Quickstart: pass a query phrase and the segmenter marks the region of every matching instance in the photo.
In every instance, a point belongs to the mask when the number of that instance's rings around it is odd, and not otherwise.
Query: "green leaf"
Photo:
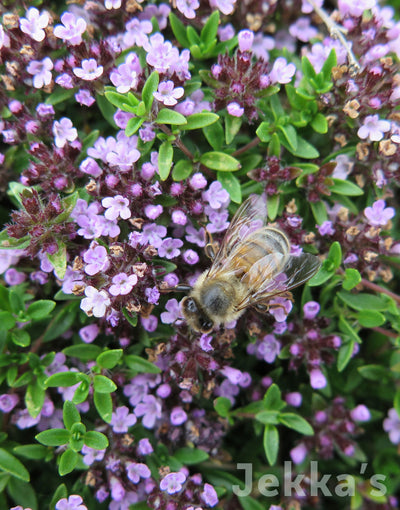
[[[90,377],[86,376],[87,379],[82,381],[76,389],[73,396],[72,401],[75,404],[79,404],[83,402],[87,399],[89,393],[90,387]]]
[[[54,308],[56,304],[54,301],[48,300],[38,300],[31,304],[28,308],[26,314],[32,319],[42,319],[46,317],[51,313]]]
[[[44,342],[48,342],[57,338],[62,335],[71,328],[75,321],[78,308],[78,303],[72,302],[59,308],[48,325],[44,334],[43,339]]]
[[[263,410],[255,414],[255,419],[259,422],[265,425],[270,424],[275,425],[279,423],[278,420],[279,411]]]
[[[106,86],[104,95],[109,102],[113,105],[122,110],[124,110],[124,106],[127,102],[127,98],[126,94],[122,94],[117,92],[114,88],[115,87],[107,87]]]
[[[223,187],[229,194],[231,199],[234,203],[241,204],[242,200],[242,192],[240,182],[235,175],[229,172],[220,172],[220,170],[217,174],[217,180],[221,183]]]
[[[220,416],[224,418],[228,416],[231,409],[232,405],[231,401],[228,398],[224,397],[218,397],[214,400],[213,405],[214,403],[214,408],[218,414]]]
[[[334,269],[338,269],[340,267],[342,259],[342,252],[341,247],[339,242],[335,241],[336,242],[333,242],[329,250],[328,256],[328,260],[332,263]]]
[[[353,339],[349,339],[349,340],[343,343],[339,350],[337,362],[337,368],[339,372],[341,372],[345,369],[351,358],[353,354],[354,350],[355,340]]]
[[[112,400],[110,393],[100,393],[96,391],[94,393],[94,400],[95,406],[99,414],[104,421],[108,423],[112,420],[112,410],[113,409]]]
[[[70,401],[66,400],[64,403],[63,408],[63,421],[66,428],[66,429],[71,430],[72,426],[76,423],[80,423],[81,421],[81,417],[79,412],[75,405]]]
[[[15,457],[3,448],[0,448],[0,469],[16,478],[26,482],[30,482],[30,477],[29,473],[23,464]]]
[[[318,224],[319,225],[320,225],[326,221],[327,221],[328,217],[325,204],[321,201],[317,202],[311,202],[310,205],[315,219]]]
[[[155,121],[156,123],[160,124],[179,125],[183,125],[187,124],[186,117],[179,113],[173,110],[166,108],[162,108],[159,112]]]
[[[204,128],[213,124],[219,120],[219,116],[217,114],[210,112],[200,112],[202,113],[197,113],[190,115],[186,118],[188,123],[183,127],[185,131],[189,130],[200,129]]]
[[[294,151],[283,136],[280,136],[281,143],[290,153],[298,157],[306,159],[314,159],[319,157],[319,153],[317,149],[303,138],[297,134],[297,147]]]
[[[365,365],[358,368],[358,372],[360,373],[363,378],[373,381],[378,381],[382,382],[384,380],[388,377],[388,373],[387,368],[381,365],[373,364]]]
[[[355,330],[349,323],[342,315],[340,315],[339,320],[339,327],[340,331],[346,334],[349,338],[358,343],[362,343],[361,339]]]
[[[63,279],[65,275],[67,266],[67,252],[65,243],[61,241],[57,241],[58,249],[56,253],[52,254],[47,253],[46,255],[49,261],[53,266],[58,278]]]
[[[266,143],[270,141],[271,137],[271,125],[269,122],[263,121],[259,126],[256,131],[256,134],[261,141]]]
[[[153,93],[156,92],[159,84],[159,75],[157,71],[153,71],[147,79],[143,87],[142,94],[142,99],[145,105],[146,111],[148,113],[150,113],[151,109],[154,99]]]
[[[116,111],[115,107],[107,100],[105,96],[100,94],[96,94],[96,104],[99,108],[102,114],[105,119],[114,129],[118,130],[118,128],[115,123],[114,118],[113,118]]]
[[[302,434],[307,435],[313,435],[314,433],[312,426],[301,416],[294,413],[281,413],[279,416],[279,422],[289,428],[293,429]]]
[[[125,136],[130,137],[136,133],[145,121],[146,119],[143,117],[133,117],[128,120],[125,130]]]
[[[55,510],[55,506],[60,499],[67,499],[68,497],[68,493],[67,488],[65,484],[60,484],[55,491],[49,506],[49,510]]]
[[[238,170],[241,166],[238,160],[231,156],[222,152],[214,151],[205,153],[200,157],[200,163],[208,168],[219,171],[226,171],[224,172],[234,171]]]
[[[326,117],[321,113],[317,113],[311,122],[311,126],[317,133],[324,134],[328,132],[328,123]]]
[[[187,36],[190,44],[190,49],[192,53],[192,46],[196,46],[200,44],[201,40],[199,35],[193,26],[189,25],[188,25],[186,29]],[[197,57],[195,56],[195,58],[199,58]]]
[[[48,454],[48,450],[45,446],[34,444],[29,444],[25,445],[19,445],[13,448],[13,452],[20,456],[33,460],[41,460],[45,458]]]
[[[84,439],[84,444],[89,447],[98,450],[103,450],[107,448],[109,444],[108,438],[102,433],[101,433],[97,431],[89,431],[85,434]]]
[[[35,419],[39,414],[43,406],[45,397],[45,391],[41,384],[36,379],[34,382],[28,385],[25,396],[25,403],[29,413]]]
[[[170,25],[175,37],[182,47],[187,48],[189,48],[190,44],[186,34],[186,30],[184,25],[179,19],[176,15],[171,12],[169,16]]]
[[[297,135],[297,133],[295,129],[292,125],[288,124],[289,125],[278,125],[277,128],[283,135],[285,139],[285,140],[289,145],[292,151],[296,151],[298,146]]]
[[[224,131],[220,121],[219,121],[207,126],[202,129],[203,133],[207,140],[210,145],[214,150],[219,151],[222,147],[224,140]]]
[[[15,326],[16,322],[15,318],[11,312],[4,311],[0,311],[0,331],[6,331],[13,328]]]
[[[203,27],[200,34],[200,38],[205,47],[210,46],[216,39],[218,28],[220,16],[218,10],[215,10],[209,17],[207,21]]]
[[[101,353],[96,359],[96,363],[99,367],[107,369],[111,369],[115,367],[118,363],[121,358],[123,353],[123,349],[112,349]]]
[[[73,471],[77,464],[79,459],[79,454],[71,449],[67,449],[69,450],[64,451],[61,456],[58,470],[60,475],[63,476]]]
[[[132,327],[136,327],[137,325],[138,319],[137,314],[133,312],[129,312],[125,307],[123,310],[123,314],[126,319],[128,322]]]
[[[268,410],[280,411],[284,406],[285,408],[286,404],[283,400],[282,401],[280,388],[274,383],[268,389],[264,396],[263,401],[264,404],[263,407]]]
[[[50,446],[54,447],[63,445],[68,443],[71,435],[70,431],[65,429],[51,429],[40,432],[34,437],[37,441],[46,446]]]
[[[159,151],[158,163],[159,171],[160,176],[163,181],[167,179],[169,175],[171,169],[173,158],[173,148],[171,142],[166,141],[161,144]]]
[[[345,271],[344,279],[342,285],[345,290],[350,290],[357,286],[361,281],[361,276],[358,270],[351,268],[347,268]]]
[[[10,290],[9,293],[9,299],[12,312],[19,315],[21,313],[19,312],[25,313],[25,304],[20,294],[14,290]]]
[[[15,502],[23,508],[29,508],[33,510],[38,510],[38,506],[37,497],[34,489],[32,485],[26,481],[23,481],[12,477],[9,481],[7,487],[7,491]]]
[[[266,425],[264,430],[263,441],[264,450],[268,461],[271,466],[275,464],[277,458],[279,447],[279,434],[276,426],[272,425]]]
[[[268,197],[267,201],[267,205],[268,217],[271,221],[274,221],[278,213],[279,208],[280,198],[279,194],[275,195],[273,195]]]
[[[77,372],[68,371],[70,372],[59,372],[52,375],[48,378],[45,382],[46,387],[57,387],[59,386],[64,387],[68,387],[73,386],[79,382],[80,382],[80,374]]]
[[[400,389],[397,389],[394,399],[393,403],[393,407],[395,408],[398,415],[400,418]]]
[[[31,342],[31,338],[28,332],[24,329],[16,329],[11,332],[11,337],[12,341],[14,344],[24,348],[25,347],[29,346]]]
[[[367,310],[384,311],[388,309],[388,303],[386,299],[380,296],[374,295],[375,294],[361,293],[353,294],[349,292],[345,291],[341,291],[336,294],[342,301],[352,308],[359,311]]]
[[[325,80],[329,80],[331,77],[332,70],[337,64],[337,59],[335,49],[332,49],[328,57],[325,61],[320,72],[323,76],[324,76]]]
[[[22,238],[18,239],[8,236],[7,229],[0,232],[0,245],[2,249],[23,249],[27,248],[30,244],[30,236],[28,235]]]
[[[238,496],[238,500],[239,500],[243,510],[266,510],[266,507],[258,501],[253,498],[249,496],[243,496],[245,497]]]
[[[227,145],[231,144],[235,137],[239,131],[242,124],[242,118],[234,117],[236,116],[227,115],[225,118],[225,140]]]
[[[57,87],[45,100],[45,104],[55,105],[61,103],[67,103],[68,99],[72,98],[76,90],[72,89],[66,89],[61,87]]]
[[[360,196],[364,194],[363,189],[358,186],[350,181],[338,179],[339,178],[331,178],[334,184],[329,188],[331,192],[336,193],[340,195],[351,196]]]
[[[161,369],[149,361],[137,355],[130,354],[125,356],[124,360],[126,364],[130,369],[135,371],[139,373],[149,373],[156,374],[161,372]]]
[[[99,393],[110,393],[114,392],[117,388],[117,386],[112,380],[105,376],[101,375],[95,375],[94,377],[93,384],[94,390]]]
[[[308,59],[307,57],[303,56],[302,59],[302,69],[303,73],[308,79],[313,78],[315,79],[317,75],[311,63]]]
[[[185,447],[181,448],[174,453],[174,457],[178,459],[183,465],[192,465],[200,463],[208,459],[209,457],[208,453],[201,449]]]
[[[357,316],[358,321],[361,326],[368,328],[378,327],[382,325],[386,322],[386,318],[383,314],[375,310],[363,310],[358,313]]]
[[[193,166],[192,162],[188,160],[182,159],[177,162],[174,166],[172,172],[172,177],[174,181],[179,182],[183,181],[188,178],[191,174],[193,170]]]
[[[79,344],[73,345],[65,348],[62,352],[66,355],[70,357],[75,357],[83,361],[88,361],[95,360],[101,352],[101,348],[99,346],[91,344]]]

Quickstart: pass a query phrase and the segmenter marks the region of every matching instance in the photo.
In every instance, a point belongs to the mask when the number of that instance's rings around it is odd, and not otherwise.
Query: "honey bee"
[[[271,298],[280,296],[292,299],[290,290],[304,283],[316,274],[321,264],[319,258],[309,253],[303,253],[299,256],[290,255],[290,244],[286,235],[276,227],[266,225],[267,213],[265,201],[260,196],[251,196],[241,205],[231,222],[217,251],[210,243],[206,248],[212,261],[211,267],[201,274],[188,295],[182,301],[182,313],[188,324],[193,330],[203,333],[210,333],[213,328],[233,321],[239,318],[247,308],[253,307],[263,312],[269,310]]]

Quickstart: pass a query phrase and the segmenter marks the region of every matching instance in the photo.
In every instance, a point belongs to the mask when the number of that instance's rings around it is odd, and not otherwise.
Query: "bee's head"
[[[213,321],[201,310],[193,297],[188,296],[188,297],[183,298],[181,305],[182,307],[182,312],[189,326],[194,330],[203,333],[209,333],[213,330],[214,325]]]

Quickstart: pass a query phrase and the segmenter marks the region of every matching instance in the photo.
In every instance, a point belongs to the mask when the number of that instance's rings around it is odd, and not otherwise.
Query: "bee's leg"
[[[212,238],[212,234],[204,227],[205,228],[206,236],[207,243],[205,247],[205,255],[213,261],[217,254],[218,253],[219,247],[218,243],[214,242]]]
[[[169,287],[167,283],[163,282],[158,290],[162,293],[175,292],[188,292],[193,289],[190,285],[184,284],[179,284],[174,287]],[[162,284],[165,283],[166,287]]]

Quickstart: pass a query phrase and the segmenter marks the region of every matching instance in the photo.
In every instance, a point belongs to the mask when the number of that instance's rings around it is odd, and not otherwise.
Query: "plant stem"
[[[387,295],[393,299],[400,305],[400,296],[394,293],[387,289],[369,281],[369,280],[362,278],[360,283],[364,286],[370,289],[380,293],[383,293]]]
[[[258,145],[260,143],[260,139],[257,137],[250,142],[236,151],[232,153],[232,156],[235,157]]]

